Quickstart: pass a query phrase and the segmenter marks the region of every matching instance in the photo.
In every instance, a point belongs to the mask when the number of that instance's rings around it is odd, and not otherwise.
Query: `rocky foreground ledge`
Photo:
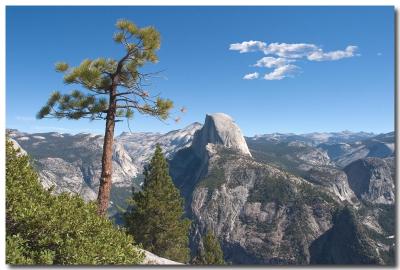
[[[144,260],[142,264],[147,265],[182,265],[182,263],[177,262],[164,258],[158,256],[148,251],[144,250],[141,250],[145,252],[145,256]]]

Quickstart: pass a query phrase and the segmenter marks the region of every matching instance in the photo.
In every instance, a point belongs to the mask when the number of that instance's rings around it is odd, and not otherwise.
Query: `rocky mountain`
[[[310,246],[311,260],[310,259],[311,264],[358,264],[382,264],[384,263],[379,256],[379,250],[374,247],[374,242],[368,238],[365,229],[357,218],[355,213],[350,208],[346,207],[335,215],[332,227],[315,240]]]
[[[302,176],[304,172],[316,166],[333,166],[334,164],[329,157],[326,151],[310,145],[304,142],[298,140],[292,141],[283,141],[269,140],[268,138],[260,137],[254,137],[250,138],[247,138],[246,141],[253,156],[257,161],[271,163],[295,174]]]
[[[257,135],[253,137],[256,139],[263,139],[268,141],[277,143],[282,142],[301,142],[307,144],[311,146],[317,146],[323,143],[330,144],[349,143],[359,141],[370,138],[377,135],[373,133],[361,132],[341,131],[343,132],[317,132],[304,134],[284,133],[277,133]]]
[[[195,153],[198,153],[200,157],[204,155],[208,144],[215,144],[222,145],[227,148],[234,150],[242,154],[242,155],[251,156],[251,155],[240,129],[236,124],[231,117],[223,113],[214,113],[216,114],[206,115],[205,122],[203,128],[199,130],[193,140],[192,147]]]
[[[196,122],[180,130],[174,130],[165,134],[146,132],[135,133],[129,132],[124,132],[120,135],[116,137],[116,141],[123,145],[126,151],[132,159],[133,163],[135,164],[139,171],[141,171],[146,162],[149,161],[155,150],[156,145],[160,144],[167,158],[171,158],[176,151],[183,148],[191,146],[193,134],[203,126],[199,123]]]
[[[68,134],[61,134],[56,132],[28,134],[17,130],[7,130],[8,136],[21,146],[33,159],[39,173],[43,186],[47,188],[54,186],[54,193],[68,192],[81,195],[86,200],[96,200],[101,170],[101,161],[103,141],[103,136],[84,133],[74,135]],[[124,207],[126,198],[131,194],[132,185],[136,190],[140,189],[141,181],[141,174],[144,164],[152,157],[156,144],[160,144],[166,152],[168,156],[172,156],[176,151],[190,145],[194,132],[201,127],[200,123],[195,123],[181,130],[176,130],[165,134],[155,133],[123,133],[115,138],[113,153],[113,185],[111,197],[111,214],[116,212],[115,206]]]
[[[131,194],[131,188],[140,189],[142,167],[150,159],[156,144],[160,144],[170,161],[170,174],[184,197],[187,215],[192,219],[191,245],[192,253],[197,254],[202,235],[211,229],[222,245],[226,261],[235,264],[287,264],[332,263],[353,264],[358,263],[393,264],[395,236],[395,188],[394,133],[380,134],[342,132],[336,133],[284,134],[270,134],[244,138],[239,127],[230,116],[220,113],[207,115],[204,124],[195,123],[185,128],[164,134],[156,133],[123,133],[115,138],[113,158],[113,183],[110,214],[114,216],[118,207],[125,207],[125,199]],[[31,156],[45,187],[55,186],[55,193],[66,191],[79,194],[87,200],[96,199],[101,167],[102,136],[83,133],[75,135],[51,132],[31,134],[8,129],[8,136]],[[348,238],[358,244],[347,243]]]
[[[335,143],[349,143],[358,141],[373,137],[375,135],[374,133],[362,132],[353,132],[349,131],[345,130],[347,131],[337,132],[317,132],[300,135],[303,137],[307,138],[311,140],[315,146],[324,143],[334,144]]]
[[[192,253],[196,253],[202,236],[210,229],[218,238],[222,246],[226,260],[234,264],[306,264],[315,262],[315,249],[310,248],[318,245],[333,229],[333,240],[344,228],[339,221],[352,222],[347,216],[337,219],[337,213],[347,205],[356,211],[363,209],[359,219],[366,221],[357,223],[361,229],[348,232],[355,240],[366,239],[361,246],[355,248],[352,260],[340,261],[349,264],[361,262],[384,264],[389,261],[389,251],[394,242],[380,241],[391,232],[378,223],[386,213],[377,204],[364,207],[363,198],[358,198],[349,182],[349,175],[335,164],[324,150],[300,140],[289,141],[271,140],[265,137],[247,138],[248,147],[232,147],[224,141],[243,141],[237,138],[241,133],[239,127],[233,126],[220,135],[217,125],[229,125],[226,121],[233,121],[227,117],[221,118],[208,115],[202,129],[195,133],[192,145],[177,152],[170,163],[170,173],[185,197],[188,214],[195,223],[191,238]],[[331,258],[336,249],[326,248],[324,258]],[[367,254],[361,249],[374,250]],[[249,149],[250,155],[240,150]],[[368,235],[371,230],[375,235]],[[214,138],[226,138],[220,140]]]
[[[321,144],[317,147],[326,150],[331,159],[335,162],[336,165],[342,168],[357,160],[368,157],[374,157],[383,158],[387,157],[394,156],[395,148],[395,137],[394,132],[390,132],[392,133],[382,134],[360,141],[350,143],[328,144]]]
[[[55,193],[68,192],[79,194],[86,200],[96,200],[101,170],[101,161],[103,138],[102,136],[83,133],[75,135],[54,133],[43,133],[29,134],[13,130],[8,133],[8,136],[17,141],[23,149],[31,155],[38,170],[43,185],[47,188],[54,186]],[[114,149],[113,156],[113,184],[118,187],[125,186],[131,186],[133,177],[137,176],[138,170],[125,150],[124,147],[117,142]]]
[[[394,166],[395,162],[393,157],[384,159],[373,157],[368,157],[368,158],[356,160],[344,168],[344,170],[348,177],[348,181],[350,186],[358,198],[370,203],[383,204],[394,204],[395,200],[395,168]]]

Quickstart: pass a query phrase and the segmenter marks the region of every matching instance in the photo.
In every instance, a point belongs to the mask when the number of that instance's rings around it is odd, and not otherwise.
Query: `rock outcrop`
[[[283,136],[271,138],[247,138],[252,155],[247,154],[248,146],[244,148],[241,140],[230,140],[236,132],[229,133],[233,128],[217,128],[219,117],[208,116],[202,129],[196,132],[191,146],[178,151],[170,163],[170,172],[175,183],[185,197],[186,209],[193,222],[194,227],[191,236],[191,247],[194,254],[200,244],[202,235],[211,230],[218,239],[224,252],[225,260],[234,264],[307,264],[316,258],[310,253],[310,247],[326,235],[330,235],[336,211],[346,205],[359,209],[360,203],[348,180],[348,175],[334,164],[324,149],[317,148],[310,138],[292,141],[279,141]],[[380,258],[379,252],[385,253],[388,246],[379,239],[388,232],[383,230],[379,224],[380,216],[367,214],[363,218],[378,229],[374,240],[364,233],[362,237],[368,244],[367,250],[376,250],[372,257],[363,251],[361,246],[356,246],[352,253],[357,255],[357,261],[365,261],[375,264],[385,264],[384,259]],[[325,257],[335,256],[336,250],[326,247]],[[339,236],[344,228],[340,225],[335,225],[334,234]],[[221,123],[232,124],[229,117],[223,115]],[[218,130],[223,130],[227,132],[226,140],[221,139]],[[239,146],[232,145],[232,141],[240,142]],[[358,231],[349,231],[353,237]],[[325,141],[334,141],[333,137]],[[356,234],[355,239],[360,239]]]
[[[395,191],[394,178],[395,174],[394,169],[394,158],[389,158],[383,159],[370,157],[370,158],[361,159],[354,162],[345,167],[344,170],[348,177],[349,184],[358,198],[372,203],[385,204],[395,204]]]
[[[346,201],[351,204],[357,203],[358,201],[353,191],[349,185],[346,173],[338,169],[330,167],[314,167],[308,171],[307,179],[313,183],[327,189],[329,191],[336,195],[341,201]]]
[[[174,130],[164,134],[159,133],[143,132],[136,133],[124,132],[120,135],[116,137],[116,141],[123,145],[126,151],[129,155],[140,172],[143,167],[150,159],[154,153],[157,144],[159,144],[163,150],[167,158],[172,158],[175,153],[179,150],[190,146],[195,132],[203,126],[199,123],[196,122],[182,129]]]
[[[143,251],[145,256],[144,261],[140,264],[147,265],[184,265],[181,263],[177,262],[164,258],[158,256],[148,251],[144,250],[141,251]]]
[[[196,133],[193,139],[192,148],[196,151],[194,152],[200,155],[200,156],[204,156],[208,144],[224,145],[222,146],[236,151],[242,154],[247,156],[251,156],[249,149],[240,129],[230,116],[223,113],[215,113],[206,116],[205,122],[202,128],[198,131]]]
[[[335,200],[327,193],[318,190],[315,186],[300,178],[272,166],[255,161],[249,157],[223,147],[216,145],[209,161],[207,174],[199,180],[194,189],[191,201],[191,209],[196,226],[196,231],[192,237],[196,240],[209,229],[220,239],[226,260],[236,264],[308,264],[310,257],[308,247],[316,238],[330,228],[333,210],[336,204]]]

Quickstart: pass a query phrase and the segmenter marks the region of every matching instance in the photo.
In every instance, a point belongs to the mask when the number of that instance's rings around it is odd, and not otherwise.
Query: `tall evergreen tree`
[[[116,25],[117,31],[114,36],[115,43],[122,44],[126,52],[119,60],[100,58],[93,60],[87,59],[82,61],[78,67],[71,67],[65,62],[56,63],[56,71],[64,73],[64,83],[79,85],[86,91],[73,90],[70,94],[62,94],[57,91],[53,92],[47,103],[37,114],[37,118],[64,118],[77,120],[83,118],[87,118],[91,120],[106,120],[102,160],[102,168],[98,198],[98,214],[105,215],[108,208],[112,181],[112,151],[115,123],[123,118],[130,119],[135,111],[162,119],[168,118],[170,109],[174,106],[172,101],[151,95],[144,89],[151,74],[143,74],[138,70],[148,62],[157,62],[156,52],[160,46],[160,36],[158,31],[152,27],[139,28],[133,23],[127,20],[119,20]]]
[[[197,258],[195,258],[194,262],[195,264],[212,265],[221,265],[225,264],[223,253],[220,244],[214,235],[211,231],[208,231],[205,236],[202,237],[203,248],[201,249]]]
[[[173,260],[185,263],[189,261],[190,252],[189,247],[189,233],[190,221],[184,217],[184,202],[180,194],[179,190],[175,187],[169,174],[168,164],[159,145],[157,145],[154,155],[149,165],[145,167],[143,190],[139,192],[133,193],[131,201],[129,203],[131,207],[125,214],[125,221],[128,231],[134,235],[136,241],[142,244],[144,248],[160,256]]]

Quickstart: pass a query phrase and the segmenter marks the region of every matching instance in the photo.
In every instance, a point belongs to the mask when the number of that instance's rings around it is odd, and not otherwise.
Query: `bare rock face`
[[[53,132],[32,134],[20,132],[16,130],[8,130],[8,136],[15,146],[21,149],[22,153],[27,153],[33,158],[35,166],[37,167],[42,184],[46,188],[53,187],[53,193],[67,192],[80,195],[87,201],[96,199],[98,190],[101,171],[101,162],[103,142],[103,136],[86,133],[80,133],[75,135]],[[172,156],[177,150],[190,145],[194,134],[202,125],[198,123],[194,123],[183,129],[171,131],[165,134],[155,133],[124,133],[116,137],[113,148],[113,170],[112,174],[113,186],[127,191],[124,196],[130,192],[132,185],[132,180],[142,172],[143,166],[151,157],[157,144],[161,145],[168,156]],[[125,201],[122,197],[119,201]]]
[[[202,125],[196,122],[182,129],[171,131],[165,134],[158,133],[144,132],[133,133],[129,132],[124,132],[120,135],[116,137],[116,141],[122,144],[139,171],[141,171],[143,167],[151,158],[154,153],[157,143],[161,146],[166,157],[171,158],[180,149],[190,146],[194,135],[197,130],[201,129]]]
[[[394,204],[395,202],[394,168],[394,158],[388,158],[384,159],[372,157],[358,160],[348,165],[344,170],[348,177],[349,184],[359,199],[365,200],[371,203],[386,204]]]
[[[333,193],[342,201],[346,201],[352,204],[356,203],[358,201],[353,191],[350,187],[348,182],[347,175],[342,171],[338,169],[331,167],[314,167],[308,171],[308,178],[311,182],[321,186],[321,188],[325,188]]]
[[[247,156],[219,145],[215,145],[212,150],[208,164],[208,173],[197,184],[194,190],[191,202],[191,209],[196,225],[195,239],[210,229],[220,239],[226,260],[239,264],[308,264],[310,259],[308,248],[312,241],[331,227],[332,212],[336,201],[328,194],[317,190],[315,186],[300,178],[267,164],[260,163]]]
[[[19,151],[18,155],[22,155],[22,156],[27,154],[26,152],[20,145],[16,140],[9,138],[9,142],[10,140],[13,145],[13,148],[18,151],[19,149]]]
[[[207,144],[213,144],[222,145],[227,148],[234,150],[242,154],[247,156],[251,156],[249,149],[240,129],[231,117],[226,114],[222,113],[214,113],[206,116],[205,122],[201,130],[196,132],[192,145],[196,152],[203,156],[206,150]]]
[[[37,167],[42,184],[46,188],[53,187],[53,193],[67,192],[80,195],[86,200],[92,200],[96,199],[97,195],[101,170],[101,161],[103,141],[103,136],[84,133],[74,135],[68,134],[62,134],[53,132],[49,133],[30,134],[14,131],[8,135],[20,144],[23,149],[33,158],[34,164]],[[138,170],[125,150],[122,144],[116,141],[113,151],[113,184],[117,186],[130,188],[132,182],[132,178],[137,175]]]
[[[77,167],[71,164],[60,158],[52,158],[44,158],[37,161],[37,165],[40,167],[39,173],[40,179],[44,188],[48,189],[50,188],[54,188],[53,192],[56,194],[64,192],[67,192],[79,195],[86,201],[95,200],[98,194],[91,188],[90,188],[86,182],[81,180],[84,178],[81,170]]]

